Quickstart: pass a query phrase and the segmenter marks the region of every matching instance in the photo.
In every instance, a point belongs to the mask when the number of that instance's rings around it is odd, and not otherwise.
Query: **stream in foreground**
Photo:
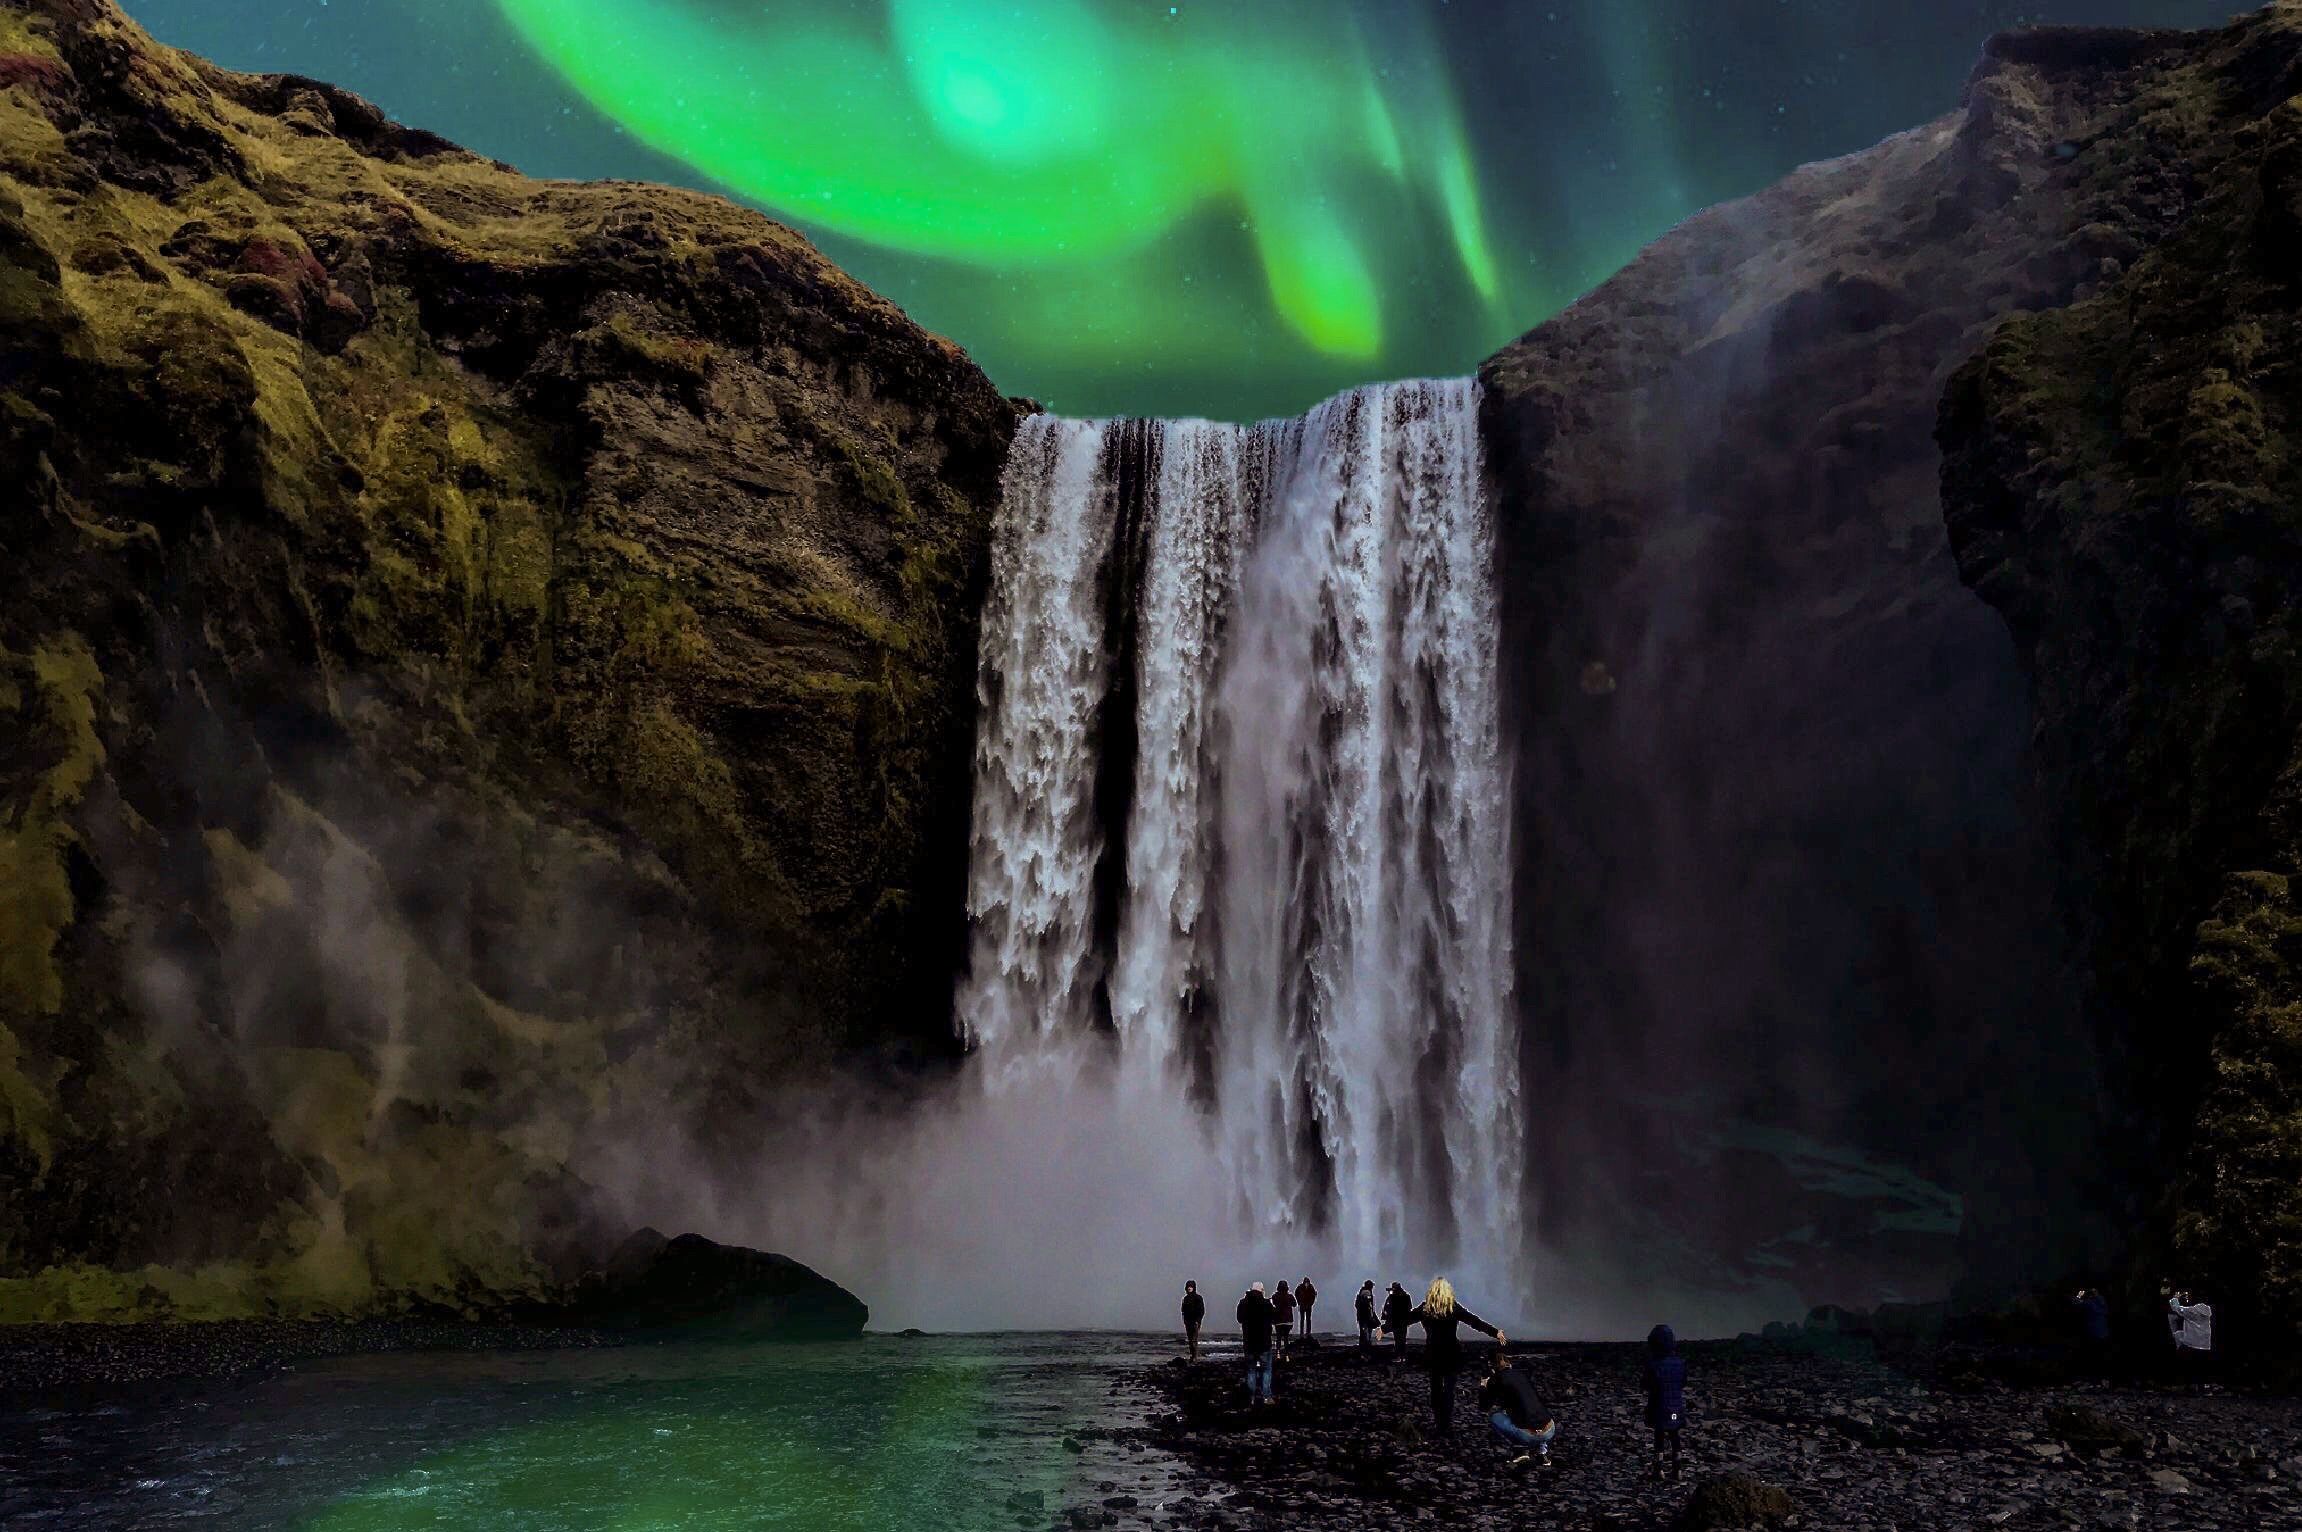
[[[1069,1508],[1130,1496],[1147,1509],[1175,1491],[1174,1460],[1144,1447],[1137,1432],[1150,1401],[1139,1375],[1174,1350],[1172,1340],[1110,1334],[866,1338],[850,1344],[794,1347],[683,1345],[581,1350],[380,1355],[307,1362],[252,1382],[139,1385],[72,1402],[35,1397],[0,1400],[0,1523],[15,1532],[49,1529],[231,1528],[339,1532],[464,1526],[498,1532],[632,1532],[652,1528],[949,1529],[1048,1527]]]

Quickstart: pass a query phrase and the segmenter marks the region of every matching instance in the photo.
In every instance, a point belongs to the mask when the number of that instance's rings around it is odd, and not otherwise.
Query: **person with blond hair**
[[[1422,1304],[1413,1310],[1407,1322],[1422,1324],[1426,1337],[1424,1356],[1429,1375],[1431,1403],[1440,1437],[1452,1435],[1457,1380],[1464,1364],[1464,1354],[1458,1331],[1465,1324],[1494,1338],[1499,1346],[1507,1346],[1507,1336],[1458,1302],[1449,1280],[1444,1275],[1433,1278]]]

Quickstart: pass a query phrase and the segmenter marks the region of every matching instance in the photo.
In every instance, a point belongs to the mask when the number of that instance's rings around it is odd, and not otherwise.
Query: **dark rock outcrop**
[[[587,1277],[571,1300],[555,1311],[559,1319],[612,1332],[687,1332],[725,1340],[834,1340],[858,1337],[870,1317],[868,1307],[852,1294],[805,1265],[782,1255],[720,1244],[693,1233],[667,1239],[655,1229],[643,1229],[626,1238],[600,1272]]]
[[[766,1091],[858,1055],[929,1058],[948,1047],[948,979],[960,953],[976,614],[1012,407],[961,353],[843,275],[792,232],[716,199],[647,186],[532,182],[311,80],[233,75],[152,43],[107,0],[6,0],[0,28],[0,1317],[473,1309],[562,1282],[595,1238],[585,1186],[596,1152],[635,1142],[699,1175],[745,1147]]]
[[[2192,49],[2156,89],[2157,117],[2202,141],[2183,162],[2180,233],[2140,252],[2116,278],[2064,310],[2009,322],[1957,376],[1940,412],[1945,504],[1961,573],[2015,633],[2036,695],[2038,761],[2062,858],[2062,907],[2075,934],[2089,1022],[2117,1056],[2120,1096],[2131,1108],[2128,1148],[2153,1173],[2129,1293],[2146,1303],[2169,1275],[2215,1303],[2218,1338],[2252,1360],[2268,1348],[2302,1360],[2302,882],[2302,371],[2302,6],[2278,4]],[[2111,204],[2095,216],[2115,236],[2127,239],[2138,209]]]
[[[2028,756],[2032,719],[2022,654],[1963,586],[1944,526],[1933,425],[1946,381],[2007,316],[2096,299],[2087,312],[2118,312],[2105,292],[2206,205],[2248,127],[2294,89],[2291,5],[2220,34],[2043,30],[1994,40],[1956,115],[1688,220],[1586,300],[1487,363],[1485,425],[1502,517],[1506,663],[1519,768],[1521,990],[1531,1010],[1526,1078],[1543,1083],[1532,1165],[1554,1228],[1603,1226],[1625,1207],[1651,1209],[1662,1237],[1740,1255],[1768,1231],[1808,1217],[1805,1239],[1762,1248],[1751,1271],[1863,1304],[1946,1271],[1947,1242],[1904,1209],[1837,1204],[1817,1186],[1876,1183],[1875,1166],[1837,1178],[1812,1143],[1852,1145],[1912,1166],[1965,1199],[1959,1262],[1979,1292],[2105,1255],[2125,1239],[2148,1168],[2125,1154],[2146,1082],[2117,1067],[2119,1040],[2087,1017],[2057,889],[2050,823]],[[2122,620],[2073,591],[2039,591],[2038,603],[2118,633]],[[2105,704],[2121,691],[2119,658],[2069,673]],[[2232,378],[2276,366],[2277,346],[2258,343]],[[2011,446],[1976,476],[2019,471],[2025,446]],[[2261,238],[2278,238],[2278,199],[2264,192]],[[1738,1217],[1813,1209],[1762,1229]],[[2187,736],[2166,757],[2206,762]],[[1965,556],[1986,592],[2006,582]],[[2247,435],[2237,400],[2222,424]]]

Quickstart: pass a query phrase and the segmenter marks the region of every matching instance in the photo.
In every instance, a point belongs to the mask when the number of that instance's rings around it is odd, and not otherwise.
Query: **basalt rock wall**
[[[2036,694],[2038,771],[2052,815],[2089,1026],[2110,1051],[2133,1150],[2145,1164],[2130,1279],[2138,1303],[2169,1278],[2215,1302],[2219,1335],[2249,1361],[2272,1349],[2302,1357],[2302,936],[2302,439],[2302,7],[2277,5],[2192,51],[2167,88],[2168,109],[2216,127],[2212,148],[2185,167],[2181,228],[2076,304],[2008,323],[1956,375],[1940,414],[1945,504],[1960,572],[2013,632]]]
[[[714,199],[649,186],[533,182],[308,79],[233,75],[153,43],[106,0],[0,3],[0,1318],[466,1307],[547,1288],[600,1246],[589,1188],[614,1157],[737,1149],[767,1094],[852,1057],[931,1059],[949,1046],[949,980],[960,953],[975,639],[991,513],[1016,410],[952,344],[922,331],[777,224]]]
[[[1959,1276],[1971,1297],[2124,1258],[2163,1176],[2144,1125],[2187,1120],[2201,1063],[2183,1026],[2102,965],[2109,955],[2186,986],[2185,943],[2222,890],[2231,940],[2282,906],[2266,892],[2283,863],[2223,853],[2292,754],[2287,685],[2239,691],[2240,659],[2284,632],[2260,553],[2170,561],[2124,511],[2071,522],[2064,479],[2035,460],[2113,464],[2097,397],[2063,376],[2045,343],[2084,316],[2101,326],[2147,292],[2171,309],[2238,304],[2211,266],[2157,279],[2158,251],[2231,196],[2254,196],[2266,262],[2290,212],[2269,173],[2302,52],[2296,7],[2281,5],[2216,34],[2039,30],[1994,40],[1953,116],[1686,221],[1589,298],[1487,363],[1485,432],[1503,520],[1504,659],[1518,765],[1518,946],[1543,1219],[1557,1232],[1613,1228],[1633,1250],[1694,1246],[1820,1297],[1918,1297]],[[2284,331],[2235,312],[2194,349],[2201,429],[2227,433],[2242,464],[2213,515],[2271,538],[2277,485],[2291,491],[2280,407],[2259,381],[2285,379]],[[2216,698],[2146,713],[2192,678],[2135,688],[2136,614],[2052,572],[2117,554],[2156,631],[2227,634]],[[1946,385],[1987,342],[1998,364],[1961,377],[1948,507],[1934,431]],[[2133,462],[2180,442],[2184,393],[2161,390],[2159,437],[2135,439]],[[2015,557],[2018,526],[2100,552]],[[2162,1078],[2135,1049],[2154,1032],[2192,1061]],[[1976,403],[1976,388],[2016,374],[2038,386],[1998,409]],[[2139,368],[2149,348],[2101,330],[2087,341]],[[1954,1196],[1947,1210],[1896,1178],[1897,1167]],[[2130,895],[2164,918],[2144,943]],[[2151,763],[2089,777],[2074,761]]]

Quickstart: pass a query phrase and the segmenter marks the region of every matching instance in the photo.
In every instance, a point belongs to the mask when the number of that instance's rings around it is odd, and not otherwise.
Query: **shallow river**
[[[352,1532],[448,1527],[487,1532],[631,1532],[666,1528],[949,1529],[1047,1527],[1066,1506],[1133,1494],[1147,1508],[1178,1492],[1171,1460],[1079,1431],[1140,1424],[1149,1400],[1127,1374],[1175,1352],[1172,1340],[1099,1334],[893,1338],[808,1347],[660,1346],[591,1351],[392,1355],[314,1362],[252,1385],[155,1386],[68,1408],[0,1400],[0,1523],[12,1531],[202,1527]]]

